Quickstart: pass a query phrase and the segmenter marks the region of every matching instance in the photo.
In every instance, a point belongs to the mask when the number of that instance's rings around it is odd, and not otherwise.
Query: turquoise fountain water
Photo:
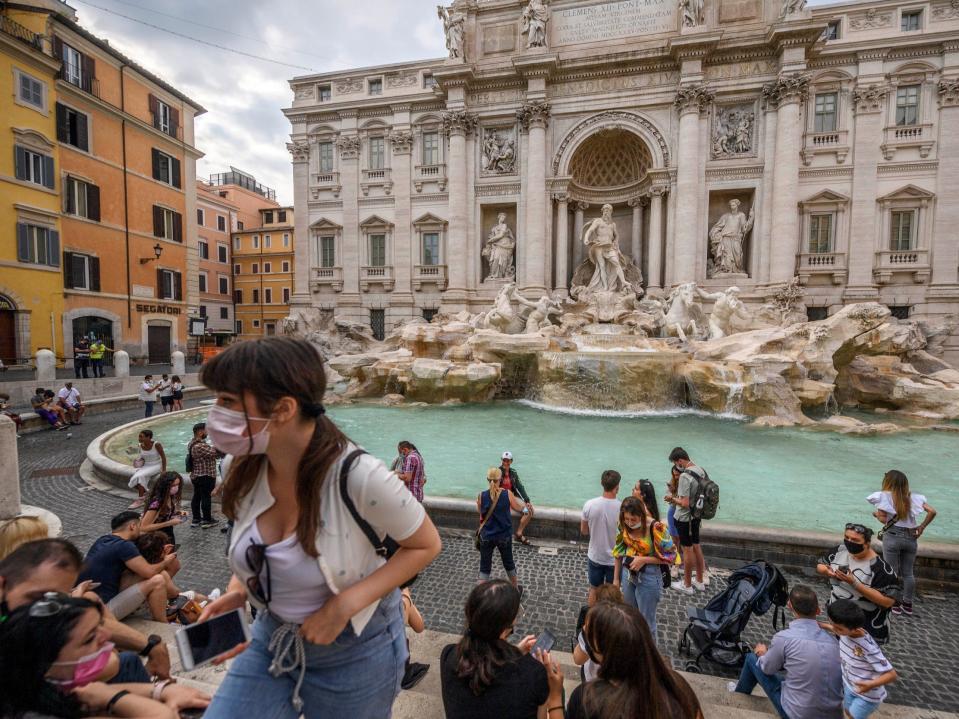
[[[892,467],[905,471],[915,491],[924,493],[941,514],[924,535],[928,539],[959,543],[959,487],[955,468],[959,466],[959,442],[952,432],[920,431],[877,437],[844,436],[832,432],[791,429],[757,429],[738,421],[694,414],[619,414],[590,411],[559,411],[522,403],[498,402],[480,405],[389,408],[359,405],[331,407],[330,417],[355,441],[389,464],[398,440],[409,439],[423,452],[427,467],[427,494],[472,499],[485,487],[485,472],[507,448],[515,455],[515,466],[535,504],[579,509],[585,500],[599,493],[599,476],[607,467],[619,470],[624,478],[622,497],[639,477],[652,479],[661,498],[669,467],[666,457],[672,447],[682,444],[721,486],[721,506],[717,521],[733,524],[840,532],[846,521],[873,523],[865,496],[878,489],[884,472]],[[172,469],[183,471],[184,451],[193,423],[201,419],[205,409],[157,420],[153,425],[156,438],[165,445]],[[111,438],[105,452],[118,461],[132,462],[136,440],[134,431]]]

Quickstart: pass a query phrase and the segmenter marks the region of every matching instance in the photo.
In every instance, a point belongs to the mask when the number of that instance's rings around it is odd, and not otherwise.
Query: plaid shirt
[[[407,485],[410,491],[419,502],[422,502],[424,497],[423,487],[425,476],[425,472],[423,459],[417,451],[410,451],[404,459],[402,473],[409,473],[413,474]]]
[[[193,468],[190,478],[194,478],[206,476],[215,478],[217,473],[216,470],[216,451],[213,446],[203,440],[195,439],[190,442],[188,448],[188,452],[192,456]]]

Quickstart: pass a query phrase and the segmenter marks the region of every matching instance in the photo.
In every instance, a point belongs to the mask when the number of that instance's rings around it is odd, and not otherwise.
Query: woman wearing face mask
[[[675,563],[677,552],[665,525],[654,519],[641,500],[632,495],[624,500],[620,509],[619,526],[613,549],[614,562],[614,585],[621,586],[626,604],[637,608],[645,619],[654,638],[656,634],[656,611],[662,594],[663,584],[661,565]]]
[[[116,655],[103,627],[100,606],[87,600],[51,593],[35,603],[16,609],[0,627],[0,716],[13,719],[45,719],[49,717],[69,718],[95,716],[140,717],[147,719],[176,719],[179,709],[205,707],[209,700],[197,691],[167,683],[121,684],[108,685],[95,679],[115,671]]]
[[[200,621],[253,603],[258,610],[251,645],[238,647],[219,658],[237,656],[204,717],[212,719],[267,715],[277,718],[329,716],[330,706],[351,719],[388,717],[403,676],[407,650],[398,587],[422,570],[441,550],[439,535],[420,504],[385,464],[367,454],[355,455],[356,447],[325,414],[321,403],[327,386],[321,357],[310,342],[286,337],[269,337],[235,344],[203,365],[202,380],[218,397],[207,418],[206,431],[216,447],[231,456],[223,488],[223,513],[234,522],[229,555],[233,575],[226,593],[205,608]],[[382,558],[347,506],[350,501],[359,517],[378,538],[390,536],[400,547],[389,559]]]
[[[161,531],[167,535],[170,544],[176,544],[173,528],[185,521],[186,513],[180,511],[181,492],[183,483],[182,478],[177,472],[163,472],[158,478],[145,503],[146,508],[141,519],[140,529],[142,533],[157,531]]]
[[[901,593],[900,581],[889,564],[873,550],[870,544],[873,533],[871,529],[857,523],[848,523],[845,527],[844,541],[819,561],[816,571],[821,575],[829,577],[832,588],[830,602],[841,599],[853,600],[864,612],[867,620],[865,629],[880,644],[888,642],[889,634],[887,620],[890,609],[897,601]]]

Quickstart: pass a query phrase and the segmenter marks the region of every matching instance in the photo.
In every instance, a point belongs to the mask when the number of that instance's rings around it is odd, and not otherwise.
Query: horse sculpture
[[[672,291],[666,301],[665,320],[662,331],[662,337],[676,336],[683,342],[687,342],[687,336],[697,337],[701,332],[700,328],[705,326],[706,320],[697,296],[697,287],[695,283],[686,283],[678,286]]]

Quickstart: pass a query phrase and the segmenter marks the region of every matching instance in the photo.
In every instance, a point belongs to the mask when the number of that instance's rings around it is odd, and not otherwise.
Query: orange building
[[[292,206],[260,210],[260,221],[257,226],[233,233],[234,288],[237,335],[240,340],[276,334],[281,320],[289,314],[294,268],[294,219]]]
[[[188,284],[190,298],[196,297],[198,316],[207,318],[204,345],[223,346],[228,343],[235,333],[232,280],[231,273],[231,233],[236,229],[238,206],[221,196],[218,189],[201,181],[196,182],[197,205],[196,209],[198,272],[190,277]]]

